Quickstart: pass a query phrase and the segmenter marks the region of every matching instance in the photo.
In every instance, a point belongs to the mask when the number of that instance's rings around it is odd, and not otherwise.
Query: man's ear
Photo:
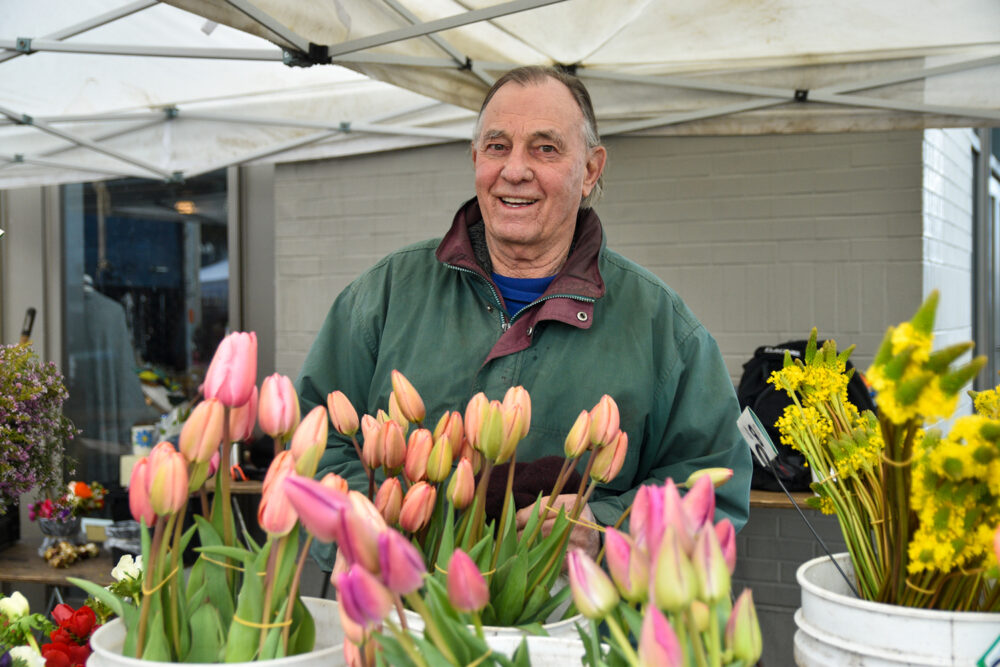
[[[606,150],[602,145],[589,149],[589,155],[585,167],[586,172],[583,184],[583,188],[582,197],[586,197],[590,194],[602,173],[606,162],[607,156]]]

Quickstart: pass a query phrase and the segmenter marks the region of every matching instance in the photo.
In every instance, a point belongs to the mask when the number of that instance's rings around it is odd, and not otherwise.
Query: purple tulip
[[[351,504],[347,494],[326,486],[314,480],[295,474],[287,476],[284,485],[284,493],[294,508],[306,530],[318,540],[325,542],[332,542],[338,540],[340,527],[339,514],[350,510]]]
[[[374,576],[358,564],[353,564],[346,572],[337,576],[336,583],[339,601],[348,617],[366,629],[379,625],[390,612],[393,607],[393,597],[390,591]]]
[[[388,528],[380,534],[377,541],[382,580],[390,591],[399,595],[407,595],[419,589],[423,582],[423,577],[426,573],[426,568],[419,552],[413,544],[397,531]]]

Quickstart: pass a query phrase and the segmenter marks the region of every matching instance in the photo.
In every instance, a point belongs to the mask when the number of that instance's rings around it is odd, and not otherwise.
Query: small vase
[[[38,551],[39,556],[44,556],[47,549],[56,545],[61,541],[65,541],[75,546],[80,543],[81,527],[80,517],[72,517],[66,520],[62,520],[43,518],[38,519],[39,528],[44,537]]]

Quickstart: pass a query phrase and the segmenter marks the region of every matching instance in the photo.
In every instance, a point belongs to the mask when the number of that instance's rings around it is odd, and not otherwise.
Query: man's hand
[[[599,551],[600,543],[599,532],[584,525],[573,524],[569,538],[568,549],[578,548],[583,549],[591,558],[596,558]],[[576,494],[562,494],[555,497],[552,503],[553,509],[542,524],[541,533],[546,536],[550,533],[560,507],[565,507],[567,513],[571,510],[576,499]],[[517,529],[522,530],[530,518],[535,509],[535,503],[517,511],[515,517]],[[585,505],[579,517],[580,522],[593,524],[597,522],[589,507]],[[541,501],[543,508],[549,504],[549,496],[544,496]],[[564,560],[564,570],[566,565]]]

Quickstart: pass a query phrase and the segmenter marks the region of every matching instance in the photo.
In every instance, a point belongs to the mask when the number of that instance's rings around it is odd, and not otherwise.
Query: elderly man
[[[606,247],[600,220],[589,204],[598,192],[607,155],[600,143],[590,96],[577,78],[553,69],[526,66],[504,74],[487,94],[477,122],[472,147],[476,196],[461,206],[445,238],[409,246],[389,255],[352,283],[336,300],[306,360],[298,382],[304,411],[324,402],[329,391],[342,390],[363,414],[387,406],[392,369],[401,370],[420,392],[427,405],[427,421],[432,425],[445,410],[462,410],[470,397],[481,390],[490,398],[501,398],[510,386],[523,385],[533,403],[531,431],[517,449],[519,462],[562,453],[564,438],[581,410],[592,408],[605,393],[615,398],[630,445],[620,475],[594,492],[586,515],[607,526],[618,520],[642,484],[684,479],[698,468],[722,466],[735,469],[734,480],[719,489],[717,515],[728,516],[739,530],[748,515],[750,458],[735,424],[739,411],[733,387],[714,340],[674,292],[654,275]],[[333,434],[320,465],[320,474],[335,472],[347,478],[354,488],[366,488],[364,472],[351,444]],[[594,554],[599,543],[595,532],[578,526],[571,540]]]

